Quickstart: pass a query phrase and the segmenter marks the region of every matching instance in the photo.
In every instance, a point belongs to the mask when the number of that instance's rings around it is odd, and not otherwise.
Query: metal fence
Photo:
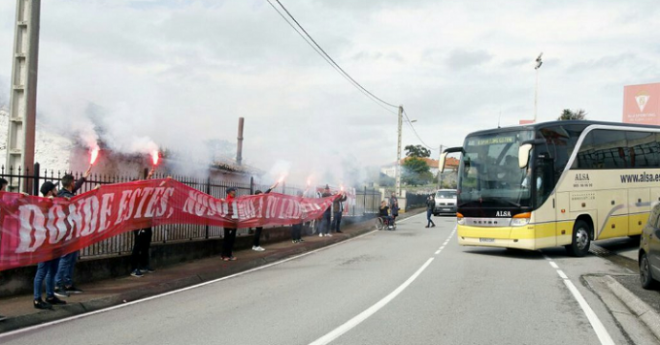
[[[153,243],[164,243],[199,240],[217,239],[223,236],[223,227],[189,224],[177,224],[175,225],[161,225],[153,228]],[[224,198],[228,187],[236,188],[238,196],[249,195],[258,189],[265,191],[269,186],[255,184],[252,177],[248,183],[237,183],[229,181],[214,182],[209,178],[197,178],[175,175],[171,175],[172,178],[193,188],[217,198]],[[0,167],[0,176],[8,180],[11,186],[23,183],[28,183],[34,195],[38,195],[39,186],[45,181],[60,182],[66,172],[47,170],[42,171],[37,162],[33,170],[25,170]],[[134,238],[131,232],[127,232],[102,241],[81,250],[81,257],[98,257],[124,255],[131,253]],[[380,199],[380,192],[365,188],[361,190],[356,190],[356,200],[355,205],[348,205],[348,216],[360,216],[372,213],[377,213]],[[82,193],[92,190],[97,184],[106,184],[128,182],[136,180],[140,176],[124,176],[97,174],[91,174],[78,192]],[[302,189],[294,185],[281,185],[272,191],[289,195],[295,195]],[[238,235],[246,235],[250,229],[238,229]],[[82,173],[72,173],[76,180],[81,177]],[[165,178],[163,174],[155,174],[153,178]]]

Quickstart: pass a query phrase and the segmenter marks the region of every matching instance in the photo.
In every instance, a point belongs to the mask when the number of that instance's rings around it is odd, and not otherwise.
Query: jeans
[[[335,215],[333,223],[333,227],[336,232],[340,231],[340,225],[342,217],[343,212],[339,211],[340,212],[335,212]]]
[[[322,231],[324,234],[328,234],[330,232],[331,224],[331,213],[330,211],[323,213],[323,218],[321,226]]]
[[[77,251],[65,255],[60,258],[57,273],[55,277],[56,285],[60,287],[69,287],[73,286],[73,281],[72,279],[74,271],[75,264],[78,258],[79,252]]]
[[[302,223],[298,223],[300,224],[296,224],[292,225],[292,230],[291,228],[292,236],[292,240],[300,240],[301,238],[302,227],[303,227]]]
[[[428,211],[427,209],[427,227],[431,226],[431,224],[435,225],[433,221],[432,220],[433,211],[429,209]]]
[[[37,267],[37,271],[35,275],[34,282],[34,299],[41,299],[42,293],[42,286],[45,279],[46,284],[46,298],[54,297],[55,277],[57,273],[60,260],[60,258],[56,258],[51,260],[44,262],[39,263]]]
[[[224,228],[224,233],[221,256],[223,257],[227,257],[229,258],[233,256],[233,249],[236,236],[237,229],[233,228]]]

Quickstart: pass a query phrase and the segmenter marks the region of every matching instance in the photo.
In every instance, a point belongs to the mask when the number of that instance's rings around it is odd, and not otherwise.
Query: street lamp
[[[535,61],[536,61],[535,69],[536,73],[535,97],[534,102],[534,123],[536,123],[537,117],[537,106],[538,86],[538,82],[539,70],[542,64],[543,64],[542,57],[543,53],[541,52]]]

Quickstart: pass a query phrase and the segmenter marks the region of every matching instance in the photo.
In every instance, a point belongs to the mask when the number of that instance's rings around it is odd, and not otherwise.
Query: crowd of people
[[[73,294],[83,293],[74,282],[74,273],[75,265],[79,257],[79,250],[38,264],[33,283],[33,306],[37,309],[53,309],[53,306],[67,304],[64,299]],[[303,242],[302,233],[304,228],[313,229],[322,237],[332,237],[332,232],[341,233],[341,223],[344,206],[347,196],[343,191],[333,194],[327,184],[322,192],[307,190],[296,194],[300,197],[323,198],[338,195],[334,201],[332,207],[327,208],[320,218],[306,223],[293,224],[291,228],[291,236],[293,244]],[[152,239],[152,227],[133,230],[134,239],[131,257],[131,276],[141,278],[146,273],[154,272],[150,265],[150,256],[149,252]],[[57,182],[47,181],[41,185],[40,192],[43,197],[72,199],[87,180],[91,172],[91,166],[77,181],[72,174],[65,174],[61,180],[61,189]],[[233,253],[237,227],[225,227],[221,256],[222,261],[233,261],[237,259]],[[257,251],[265,250],[260,244],[263,228],[257,227],[254,234],[252,250]],[[236,189],[231,187],[226,189],[226,200],[232,202],[236,197]],[[279,183],[275,183],[264,192],[256,190],[255,195],[270,193]],[[0,177],[0,190],[5,191],[8,185],[8,181]],[[153,176],[153,168],[146,177],[147,180]],[[4,316],[0,315],[0,321],[6,320]],[[45,300],[43,296],[43,290],[45,284]]]

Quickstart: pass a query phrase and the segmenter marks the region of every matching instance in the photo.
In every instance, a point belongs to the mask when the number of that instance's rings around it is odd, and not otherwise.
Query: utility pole
[[[401,163],[402,137],[402,128],[403,108],[400,104],[398,114],[398,134],[397,149],[397,153],[395,187],[397,196],[401,198]]]
[[[442,167],[440,166],[438,166],[438,176],[439,188],[437,189],[442,189],[443,176],[442,175]],[[443,150],[443,146],[444,145],[440,144],[439,149],[439,155],[442,156]],[[440,164],[440,160],[439,158],[439,162]]]
[[[40,12],[40,0],[17,0],[15,34],[12,55],[12,68],[10,106],[8,125],[6,169],[13,169],[13,174],[18,174],[18,169],[21,169],[21,174],[26,175],[27,170],[34,166],[36,107]],[[31,192],[31,179],[10,179],[9,191]]]

